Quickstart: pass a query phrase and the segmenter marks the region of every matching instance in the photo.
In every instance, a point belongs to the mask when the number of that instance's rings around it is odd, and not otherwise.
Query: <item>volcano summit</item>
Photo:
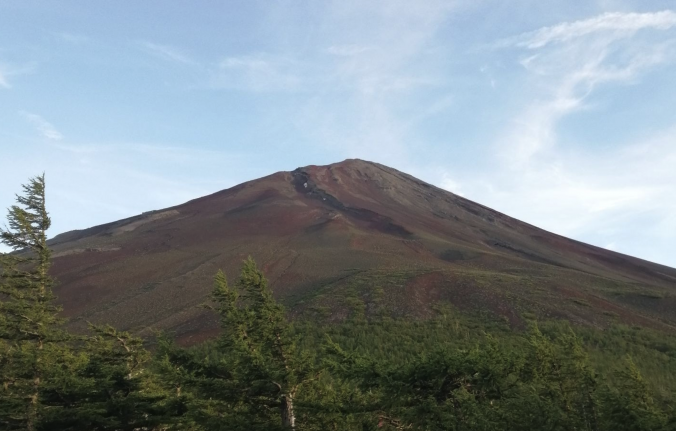
[[[49,241],[54,251],[53,274],[59,282],[55,292],[76,327],[87,321],[109,323],[147,335],[151,329],[171,329],[185,342],[197,342],[214,332],[218,322],[202,306],[212,288],[212,277],[220,267],[234,276],[242,260],[251,254],[267,275],[276,294],[293,314],[339,320],[358,314],[366,316],[382,313],[413,318],[430,318],[440,304],[450,303],[455,308],[470,311],[485,310],[515,326],[522,325],[525,312],[544,318],[561,318],[582,324],[600,326],[616,321],[673,330],[676,323],[676,270],[562,237],[517,220],[388,167],[360,160],[349,160],[326,166],[309,166],[264,177],[174,207],[83,230],[61,234]]]

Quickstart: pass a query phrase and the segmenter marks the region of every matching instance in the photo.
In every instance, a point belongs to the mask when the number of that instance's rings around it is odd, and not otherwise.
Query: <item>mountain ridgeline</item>
[[[381,313],[416,319],[432,318],[439,304],[449,304],[462,311],[488,313],[506,321],[513,327],[524,327],[524,315],[545,319],[564,319],[579,324],[601,327],[618,322],[671,330],[676,324],[676,270],[562,237],[517,220],[388,167],[360,160],[348,160],[334,165],[301,167],[291,172],[280,172],[174,207],[55,237],[49,243],[54,251],[53,275],[60,281],[55,292],[75,327],[87,321],[106,322],[147,336],[154,329],[173,330],[183,342],[193,343],[214,335],[218,321],[201,307],[210,290],[212,275],[220,268],[236,274],[240,262],[251,254],[269,278],[276,297],[284,303],[293,315],[340,321],[357,312],[369,316]]]

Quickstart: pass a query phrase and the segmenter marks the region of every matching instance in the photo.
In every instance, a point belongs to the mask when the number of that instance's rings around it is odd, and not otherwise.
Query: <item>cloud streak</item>
[[[80,45],[85,44],[91,42],[91,39],[88,37],[80,34],[76,34],[65,32],[57,32],[53,34],[63,41],[75,45]]]
[[[0,89],[11,89],[12,85],[9,80],[9,76],[15,76],[27,74],[34,72],[36,68],[36,64],[33,62],[20,65],[9,63],[4,63],[0,62]]]
[[[589,110],[600,110],[598,88],[636,83],[647,73],[672,61],[675,55],[672,29],[676,26],[676,14],[670,11],[645,14],[605,14],[589,19],[542,28],[513,38],[503,49],[511,49],[522,69],[522,106],[495,139],[496,169],[481,180],[471,179],[462,183],[462,190],[469,197],[513,216],[554,232],[601,246],[611,244],[615,250],[676,266],[676,261],[660,253],[676,236],[676,206],[672,198],[676,193],[676,148],[673,144],[676,126],[623,144],[609,140],[596,143],[603,151],[579,143],[573,135],[563,138],[559,129],[563,121],[573,114]],[[449,189],[457,189],[458,185],[446,184],[442,175],[437,182]],[[639,35],[638,30],[651,28],[656,32]],[[618,128],[629,126],[618,124]]]
[[[6,75],[0,66],[0,88],[3,88],[7,89],[11,88],[11,87],[6,77]]]
[[[327,50],[327,52],[333,55],[346,57],[358,55],[372,50],[373,47],[356,44],[347,44],[345,45],[338,45],[330,46]]]
[[[531,49],[541,48],[549,44],[569,42],[576,39],[602,32],[613,32],[615,37],[628,37],[640,30],[650,28],[660,30],[665,30],[676,26],[676,13],[670,10],[650,13],[624,13],[620,12],[606,13],[590,19],[561,23],[554,26],[544,27],[533,32],[525,33],[510,40],[504,41],[499,45],[514,45]]]
[[[587,108],[586,101],[598,87],[605,84],[631,82],[648,70],[669,60],[674,54],[674,42],[626,38],[640,28],[667,30],[676,25],[676,13],[667,11],[652,14],[604,14],[595,18],[543,28],[518,37],[511,44],[517,49],[526,49],[532,53],[521,59],[520,63],[526,73],[526,88],[530,88],[531,102],[513,119],[510,128],[502,133],[503,137],[499,143],[503,156],[516,168],[520,169],[541,152],[553,149],[558,143],[557,127],[559,122],[568,115]]]
[[[164,60],[177,63],[194,66],[198,65],[198,63],[186,55],[181,52],[176,48],[166,45],[159,44],[147,41],[139,42],[140,46],[153,55]]]
[[[469,198],[519,219],[556,233],[600,246],[612,244],[613,250],[676,267],[676,258],[663,250],[669,250],[676,238],[676,203],[672,200],[676,192],[676,148],[673,144],[673,137],[676,133],[675,127],[659,132],[653,136],[625,146],[615,151],[596,152],[589,149],[556,153],[544,160],[531,164],[517,175],[512,170],[499,167],[488,174],[463,175],[462,185],[452,180],[448,171],[441,170],[433,181],[443,188],[456,193],[460,191]]]
[[[418,138],[413,131],[416,121],[422,121],[421,110],[432,116],[448,108],[450,95],[444,87],[443,65],[438,56],[430,51],[430,46],[436,43],[437,33],[460,2],[429,0],[416,2],[414,8],[408,1],[368,2],[349,0],[331,2],[323,14],[332,18],[323,24],[323,38],[333,43],[317,45],[317,51],[330,55],[321,58],[327,61],[314,95],[299,107],[295,125],[312,142],[320,143],[329,151],[344,156],[377,160],[402,167],[410,158],[409,153]],[[419,107],[429,105],[428,111]]]
[[[10,188],[5,187],[0,193],[2,203],[10,204],[14,196],[10,193],[17,189],[27,172],[46,172],[50,195],[50,210],[54,223],[51,235],[74,229],[80,229],[139,214],[144,211],[165,208],[230,187],[256,176],[268,174],[264,166],[258,166],[259,156],[238,153],[231,151],[208,150],[191,145],[154,145],[143,143],[76,144],[60,142],[56,143],[34,140],[15,149],[14,165],[0,171],[0,178],[3,184],[15,184]]]
[[[300,74],[304,72],[300,63],[288,58],[261,53],[252,55],[227,57],[219,63],[213,78],[213,85],[220,88],[260,92],[292,91],[301,89],[302,79]]]
[[[63,135],[50,123],[40,116],[36,114],[31,113],[24,111],[20,111],[19,114],[23,116],[27,120],[36,128],[43,137],[49,140],[54,141],[60,141],[63,139]]]

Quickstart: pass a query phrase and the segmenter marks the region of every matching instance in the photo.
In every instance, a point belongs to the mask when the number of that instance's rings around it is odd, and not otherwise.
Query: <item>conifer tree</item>
[[[0,240],[14,251],[0,256],[0,343],[0,372],[2,383],[0,390],[0,423],[7,429],[36,429],[40,408],[40,392],[44,379],[60,349],[59,342],[66,340],[66,334],[59,328],[62,321],[57,315],[61,308],[53,304],[52,279],[48,273],[51,261],[51,253],[47,245],[46,233],[51,223],[45,204],[45,179],[43,175],[29,179],[29,184],[23,186],[23,194],[16,197],[17,205],[10,207],[8,215],[8,227],[0,228]]]
[[[42,429],[71,431],[84,430],[127,430],[152,429],[164,421],[163,401],[166,397],[164,391],[158,386],[156,377],[149,369],[150,354],[144,347],[141,339],[107,325],[103,326],[90,325],[93,335],[85,338],[77,350],[69,350],[69,363],[51,372],[51,379],[42,392],[43,403],[50,408],[45,410],[42,420]]]
[[[542,334],[535,324],[531,329],[528,345],[527,363],[521,378],[531,386],[537,396],[538,409],[543,412],[550,426],[555,427],[594,431],[598,430],[596,390],[596,378],[589,365],[588,358],[574,332],[569,327],[567,332],[554,341]]]
[[[399,366],[382,361],[374,361],[370,358],[344,350],[330,340],[328,348],[333,357],[328,360],[331,368],[337,375],[354,382],[362,393],[375,394],[377,398],[365,404],[363,398],[356,398],[360,403],[347,408],[352,411],[361,409],[365,415],[372,417],[371,423],[376,424],[379,429],[396,430],[402,429],[467,430],[489,430],[514,429],[505,425],[512,421],[523,420],[514,413],[511,418],[506,418],[507,409],[501,408],[503,400],[512,396],[515,386],[515,373],[520,365],[514,358],[502,351],[493,337],[487,337],[486,343],[468,351],[461,351],[445,346],[439,346],[428,353],[424,353],[405,364]]]
[[[606,388],[603,394],[602,408],[605,418],[603,430],[632,431],[647,431],[667,429],[667,420],[660,408],[656,405],[638,368],[631,357],[627,357],[623,368],[614,373],[615,388]]]
[[[177,388],[187,386],[193,393],[191,404],[193,420],[207,429],[248,430],[296,430],[296,399],[302,386],[317,376],[311,355],[299,350],[282,306],[275,301],[265,278],[250,257],[245,261],[235,290],[228,285],[225,275],[219,271],[215,278],[213,296],[221,321],[222,332],[215,345],[215,352],[189,351],[165,346],[165,369],[174,371],[173,385]]]

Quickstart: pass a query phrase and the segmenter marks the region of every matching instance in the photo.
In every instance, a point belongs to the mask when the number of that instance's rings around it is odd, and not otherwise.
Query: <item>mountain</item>
[[[49,241],[54,251],[53,274],[60,282],[55,291],[74,327],[83,327],[86,321],[105,322],[146,335],[156,328],[173,330],[183,342],[192,343],[212,335],[217,325],[214,316],[201,306],[208,298],[216,271],[223,268],[234,282],[242,260],[251,255],[264,270],[276,294],[295,315],[340,320],[352,316],[382,314],[422,319],[436,314],[445,303],[460,311],[490,313],[517,327],[524,324],[524,316],[567,319],[576,323],[603,327],[614,321],[672,330],[676,327],[676,270],[562,237],[517,220],[388,167],[363,160],[349,160],[326,166],[308,166],[289,172],[280,172],[175,206],[88,229],[61,234]]]

